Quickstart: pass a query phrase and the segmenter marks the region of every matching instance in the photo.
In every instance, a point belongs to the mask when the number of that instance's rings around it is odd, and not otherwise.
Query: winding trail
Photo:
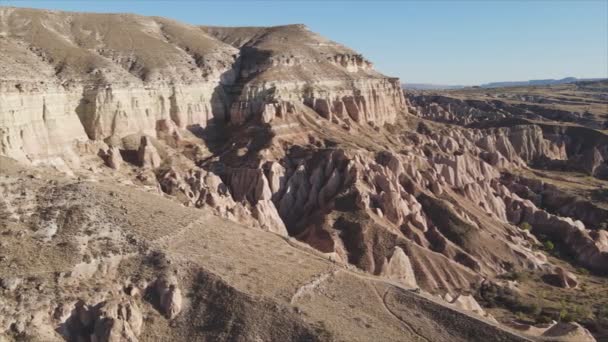
[[[411,324],[404,320],[398,315],[391,310],[387,304],[386,300],[386,296],[389,292],[388,288],[381,296],[375,285],[372,284],[374,291],[378,298],[381,302],[386,312],[387,312],[396,319],[400,321],[408,331],[412,332],[412,335],[417,336],[418,340],[423,340],[427,342],[432,342],[427,338],[423,335],[418,332]]]
[[[313,293],[323,282],[327,280],[338,272],[338,270],[332,270],[331,272],[325,273],[320,275],[316,277],[310,282],[305,284],[298,288],[298,289],[294,294],[290,300],[290,304],[293,305],[303,296],[309,293]]]

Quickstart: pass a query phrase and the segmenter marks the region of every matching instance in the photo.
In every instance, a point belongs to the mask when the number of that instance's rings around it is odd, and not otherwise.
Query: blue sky
[[[157,0],[121,1],[117,0],[23,1],[0,0],[1,5],[95,12],[123,12],[163,16],[194,24],[237,26],[261,26],[294,23],[304,23],[313,30],[360,52],[374,63],[377,69],[386,74],[399,77],[405,82],[449,84],[476,84],[494,81],[504,81],[567,77],[608,77],[608,0],[584,1],[540,0],[466,1],[366,1],[362,0],[344,1],[210,1],[165,1]]]

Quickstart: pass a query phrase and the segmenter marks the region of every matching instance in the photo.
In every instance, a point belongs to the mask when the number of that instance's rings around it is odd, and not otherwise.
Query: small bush
[[[575,305],[573,309],[573,320],[580,322],[587,320],[591,317],[592,317],[592,313],[591,309],[587,306],[581,305]]]
[[[501,287],[494,284],[486,284],[479,289],[475,296],[476,299],[482,306],[492,308],[498,307],[507,309],[512,312],[519,312],[523,319],[526,314],[531,315],[535,315],[543,310],[537,305],[524,301],[519,295],[508,288]]]
[[[602,189],[597,189],[592,192],[591,195],[594,200],[603,201],[608,201],[608,189],[606,189],[600,188]]]
[[[561,308],[559,314],[559,320],[565,322],[573,322],[571,321],[581,322],[589,319],[592,315],[592,313],[588,307],[580,305],[568,305],[564,302],[561,302]]]
[[[535,317],[539,316],[542,312],[543,310],[541,306],[537,304],[532,304],[528,307],[529,313],[529,314],[535,316]]]
[[[605,319],[608,320],[608,304],[607,304],[599,307],[597,311],[596,316],[601,319]]]
[[[547,315],[541,315],[536,317],[536,323],[541,324],[545,324],[550,323],[553,321],[552,317],[551,317]]]
[[[543,243],[544,250],[549,251],[549,252],[554,250],[555,248],[555,246],[553,242],[548,240]]]
[[[525,222],[521,223],[519,227],[524,230],[529,231],[531,231],[532,227],[528,222]]]
[[[576,272],[582,275],[589,275],[590,273],[587,269],[580,267],[576,269]]]
[[[559,315],[559,320],[563,322],[571,322],[572,320],[572,318],[570,314],[567,309],[564,308],[560,310]]]
[[[502,274],[500,277],[507,280],[516,281],[520,281],[520,282],[526,279],[527,279],[527,274],[517,271],[513,271]]]

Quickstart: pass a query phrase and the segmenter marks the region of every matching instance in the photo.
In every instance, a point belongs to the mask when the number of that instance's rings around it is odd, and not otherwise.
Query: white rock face
[[[418,286],[414,272],[409,258],[400,247],[394,247],[393,253],[388,262],[384,264],[381,271],[381,275],[390,279],[401,283],[408,288],[417,288]]]
[[[123,163],[123,160],[120,151],[117,147],[113,146],[111,146],[105,153],[105,162],[107,166],[111,168],[119,171]]]
[[[137,133],[156,135],[157,122],[168,118],[182,128],[192,125],[206,126],[208,122],[216,116],[223,120],[224,103],[214,97],[220,82],[213,82],[173,87],[160,84],[147,86],[142,85],[115,89],[111,87],[87,90],[81,88],[71,89],[64,89],[58,86],[39,85],[14,82],[4,82],[0,84],[0,108],[3,112],[0,116],[0,154],[10,156],[23,161],[34,161],[56,156],[64,156],[70,153],[72,141],[89,139],[101,140],[114,136],[121,137]],[[20,86],[21,91],[16,89],[16,85]]]
[[[222,121],[224,117],[224,104],[218,97],[217,93],[222,91],[220,87],[220,79],[209,82],[172,86],[163,84],[137,85],[125,88],[110,85],[106,88],[87,90],[82,97],[85,103],[80,110],[83,124],[86,132],[91,139],[103,139],[113,136],[123,137],[127,135],[141,132],[145,134],[152,135],[156,134],[157,122],[168,119],[172,120],[178,127],[183,128],[192,125],[199,125],[204,128],[209,121],[216,117]]]
[[[377,79],[368,79],[364,78],[352,81],[348,86],[342,81],[318,81],[314,83],[314,89],[306,91],[306,87],[311,87],[310,83],[279,81],[261,85],[255,84],[248,85],[238,101],[231,108],[231,121],[236,124],[241,124],[260,113],[264,122],[270,122],[277,117],[285,117],[289,111],[293,111],[293,106],[277,105],[273,108],[267,105],[268,91],[272,89],[274,99],[279,103],[289,103],[293,104],[302,103],[314,110],[321,116],[329,120],[346,120],[364,124],[372,123],[378,126],[394,122],[398,113],[406,111],[406,105],[401,88],[396,80],[383,78]]]
[[[2,8],[0,14],[3,23],[2,52],[0,58],[0,153],[23,161],[48,162],[49,158],[65,159],[71,156],[71,144],[76,140],[118,138],[135,133],[154,134],[158,120],[171,119],[181,128],[191,125],[205,126],[210,119],[217,117],[222,120],[227,110],[221,82],[234,82],[233,62],[239,50],[208,36],[198,28],[159,18],[155,19],[131,15],[127,21],[121,16],[103,16],[22,9]],[[124,39],[129,39],[147,42],[134,46]],[[100,27],[112,27],[108,31]]]
[[[380,126],[394,121],[397,114],[407,109],[399,80],[385,77],[373,70],[370,63],[353,51],[319,36],[298,25],[284,26],[285,31],[261,28],[253,34],[260,35],[259,50],[268,51],[268,55],[239,50],[249,38],[246,31],[223,29],[228,31],[213,38],[216,30],[199,28],[163,19],[131,16],[125,21],[119,16],[100,17],[87,14],[67,14],[59,12],[2,9],[2,16],[11,24],[6,27],[3,42],[7,52],[0,55],[1,65],[28,64],[27,68],[13,67],[0,74],[0,154],[26,161],[38,162],[53,158],[65,159],[72,156],[70,151],[73,140],[92,140],[118,139],[131,134],[155,135],[159,124],[169,120],[182,129],[192,126],[206,127],[211,120],[241,124],[253,117],[266,123],[298,115],[296,107],[306,105],[327,119]],[[274,45],[276,34],[287,34],[302,43],[294,45]],[[94,23],[98,20],[115,29],[101,32]],[[125,37],[147,42],[133,47]],[[43,32],[47,38],[41,41],[32,32]],[[318,46],[314,49],[301,49],[305,45]],[[236,90],[241,94],[227,96]]]
[[[485,316],[485,312],[481,306],[477,302],[472,295],[463,295],[461,294],[451,301],[451,305],[452,304],[459,308],[464,310],[473,312],[482,316]]]
[[[159,297],[160,307],[165,316],[169,319],[175,318],[182,310],[182,296],[180,288],[179,290],[177,279],[173,276],[169,276],[158,279],[156,282],[155,288]]]
[[[112,300],[103,303],[101,307],[97,310],[93,325],[93,333],[91,336],[91,342],[117,342],[121,341],[134,342],[138,341],[137,337],[141,334],[143,323],[143,316],[138,306],[133,301],[123,302],[116,300]],[[84,321],[88,321],[86,318]]]
[[[71,145],[73,141],[78,140],[82,141],[87,140],[87,136],[75,110],[79,104],[80,98],[79,91],[67,91],[56,85],[42,85],[34,83],[4,80],[0,79],[0,154],[12,157],[23,162],[47,161],[53,157],[71,155]]]
[[[138,151],[138,161],[142,167],[147,168],[156,168],[160,166],[162,161],[159,155],[157,150],[152,143],[148,136],[142,136],[140,144]]]

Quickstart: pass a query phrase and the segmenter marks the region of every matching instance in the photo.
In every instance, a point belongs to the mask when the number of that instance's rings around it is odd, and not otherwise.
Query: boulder
[[[0,279],[0,287],[4,288],[10,292],[14,291],[21,285],[22,281],[22,279],[17,277],[8,277]]]
[[[387,278],[401,283],[408,288],[418,288],[418,286],[414,272],[409,258],[400,247],[395,247],[389,260],[383,264],[380,274]]]
[[[460,294],[450,303],[463,310],[472,312],[477,314],[481,316],[486,316],[486,314],[482,307],[477,302],[472,295],[466,295]]]
[[[596,342],[596,340],[590,332],[579,324],[575,322],[568,323],[564,322],[559,322],[548,329],[540,336],[545,340],[549,341],[570,342]]]
[[[101,304],[97,310],[91,337],[91,342],[134,342],[138,341],[137,336],[140,335],[143,324],[143,317],[139,308],[133,301],[121,301],[116,299],[107,301]]]
[[[155,289],[159,297],[159,306],[162,313],[169,319],[175,318],[182,310],[182,297],[181,292],[178,286],[178,282],[176,276],[165,276],[158,279],[155,284]]]
[[[576,288],[578,285],[577,277],[572,273],[568,271],[567,271],[561,267],[556,267],[554,271],[554,275],[556,278],[560,287],[567,288]]]
[[[158,168],[161,164],[161,159],[156,148],[153,145],[149,137],[145,135],[141,137],[140,144],[137,154],[139,165],[145,168]]]
[[[106,165],[111,168],[115,170],[120,170],[120,169],[122,165],[123,161],[119,148],[115,146],[110,146],[108,150],[105,152],[105,156],[104,160]]]

